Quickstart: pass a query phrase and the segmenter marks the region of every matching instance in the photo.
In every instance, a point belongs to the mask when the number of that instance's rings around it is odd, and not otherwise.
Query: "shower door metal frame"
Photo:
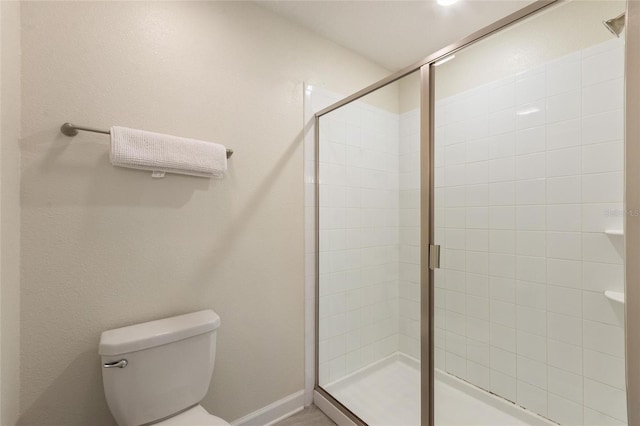
[[[319,137],[321,117],[419,70],[421,85],[420,107],[421,187],[420,213],[421,308],[421,426],[434,426],[433,334],[434,310],[433,284],[435,274],[429,267],[428,246],[433,243],[433,217],[432,213],[434,189],[433,185],[434,115],[435,97],[433,91],[435,75],[435,62],[525,19],[563,0],[539,0],[499,20],[459,41],[439,50],[414,64],[404,68],[355,93],[315,113],[316,173],[316,235],[315,380],[314,390],[357,425],[367,425],[363,421],[319,385],[319,360],[318,356],[319,338],[319,189]],[[640,78],[629,78],[633,76],[640,76],[640,54],[631,54],[640,51],[640,0],[627,0],[625,67],[625,244],[625,259],[640,259],[640,120],[634,119],[640,116]],[[640,404],[633,403],[640,400],[640,326],[640,262],[625,262],[625,328],[627,400],[628,424],[640,424]]]
[[[625,149],[624,180],[625,184],[624,197],[624,224],[625,292],[625,355],[628,425],[640,424],[640,355],[640,261],[640,191],[640,119],[640,68],[640,27],[640,2],[636,0],[627,0],[625,48],[625,124],[624,145]]]
[[[434,368],[434,292],[434,271],[430,267],[429,247],[433,244],[434,216],[430,211],[434,204],[434,189],[433,185],[434,169],[433,164],[434,142],[434,113],[435,98],[433,88],[435,75],[432,63],[421,66],[420,71],[421,92],[420,97],[420,194],[420,287],[420,329],[421,409],[421,425],[434,425],[434,380],[433,376]]]

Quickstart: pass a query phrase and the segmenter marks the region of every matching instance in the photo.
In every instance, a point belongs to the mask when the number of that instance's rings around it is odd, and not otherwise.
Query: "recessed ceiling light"
[[[437,0],[437,3],[442,6],[449,6],[457,2],[459,0]]]

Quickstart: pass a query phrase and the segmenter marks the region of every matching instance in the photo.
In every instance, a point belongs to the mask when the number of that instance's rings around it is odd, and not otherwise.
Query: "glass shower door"
[[[318,384],[325,397],[334,399],[345,413],[370,425],[416,425],[420,423],[420,165],[420,122],[419,111],[420,83],[416,73],[319,117],[318,174],[319,279],[318,286]]]
[[[624,12],[625,2],[590,2],[570,1],[554,6],[459,51],[431,70],[435,73],[434,220],[434,242],[441,246],[441,268],[435,271],[435,421],[436,425],[590,424],[603,425],[626,424],[624,339],[623,178],[624,147],[623,116],[624,32],[617,17]]]

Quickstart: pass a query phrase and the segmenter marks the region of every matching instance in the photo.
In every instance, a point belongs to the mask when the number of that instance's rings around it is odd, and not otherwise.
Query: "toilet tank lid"
[[[205,310],[196,312],[133,325],[105,331],[101,335],[99,347],[99,354],[105,356],[118,355],[137,351],[174,342],[216,330],[220,324],[220,318],[213,310]]]

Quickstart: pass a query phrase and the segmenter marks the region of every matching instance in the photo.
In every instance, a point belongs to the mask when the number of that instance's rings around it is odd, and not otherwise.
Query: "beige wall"
[[[213,384],[203,406],[230,421],[304,388],[303,284],[304,280],[302,146],[303,80],[342,93],[351,93],[385,76],[388,72],[249,3],[225,2],[104,3],[100,2],[25,2],[22,9],[23,86],[22,241],[22,366],[21,425],[113,425],[103,394],[97,346],[101,330],[205,308],[212,308],[222,316]],[[56,130],[64,120],[103,128],[115,124],[222,142],[235,150],[225,180],[214,181],[174,175],[156,181],[146,172],[112,168],[108,159],[108,137],[86,133],[69,140]]]
[[[442,99],[509,75],[535,66],[594,44],[610,40],[613,36],[602,24],[603,17],[614,17],[624,11],[626,2],[621,0],[595,0],[586,2],[574,0],[569,2],[564,2],[510,27],[455,54],[455,59],[436,67],[436,99]],[[415,72],[397,82],[399,97],[399,112],[404,113],[419,107],[420,99],[420,86],[419,73]],[[573,24],[577,21],[585,24],[577,27]]]
[[[19,143],[20,119],[20,4],[16,2],[4,2],[0,3],[0,48],[1,52],[0,69],[0,206],[0,339],[0,425],[14,425],[19,414],[19,331],[20,283],[19,279],[20,227],[19,185],[20,179],[20,152]]]
[[[551,60],[595,44],[609,40],[614,36],[602,25],[603,17],[607,19],[615,17],[624,11],[626,2],[619,0],[603,0],[585,1],[575,0],[568,2],[563,2],[539,13],[533,17],[512,26],[455,54],[454,59],[436,67],[436,78],[435,91],[436,99],[442,99],[520,71],[527,70]],[[582,25],[576,26],[577,21]]]
[[[419,108],[421,95],[420,88],[420,74],[419,70],[404,77],[398,81],[399,92],[399,100],[400,106],[399,111],[401,114]]]

